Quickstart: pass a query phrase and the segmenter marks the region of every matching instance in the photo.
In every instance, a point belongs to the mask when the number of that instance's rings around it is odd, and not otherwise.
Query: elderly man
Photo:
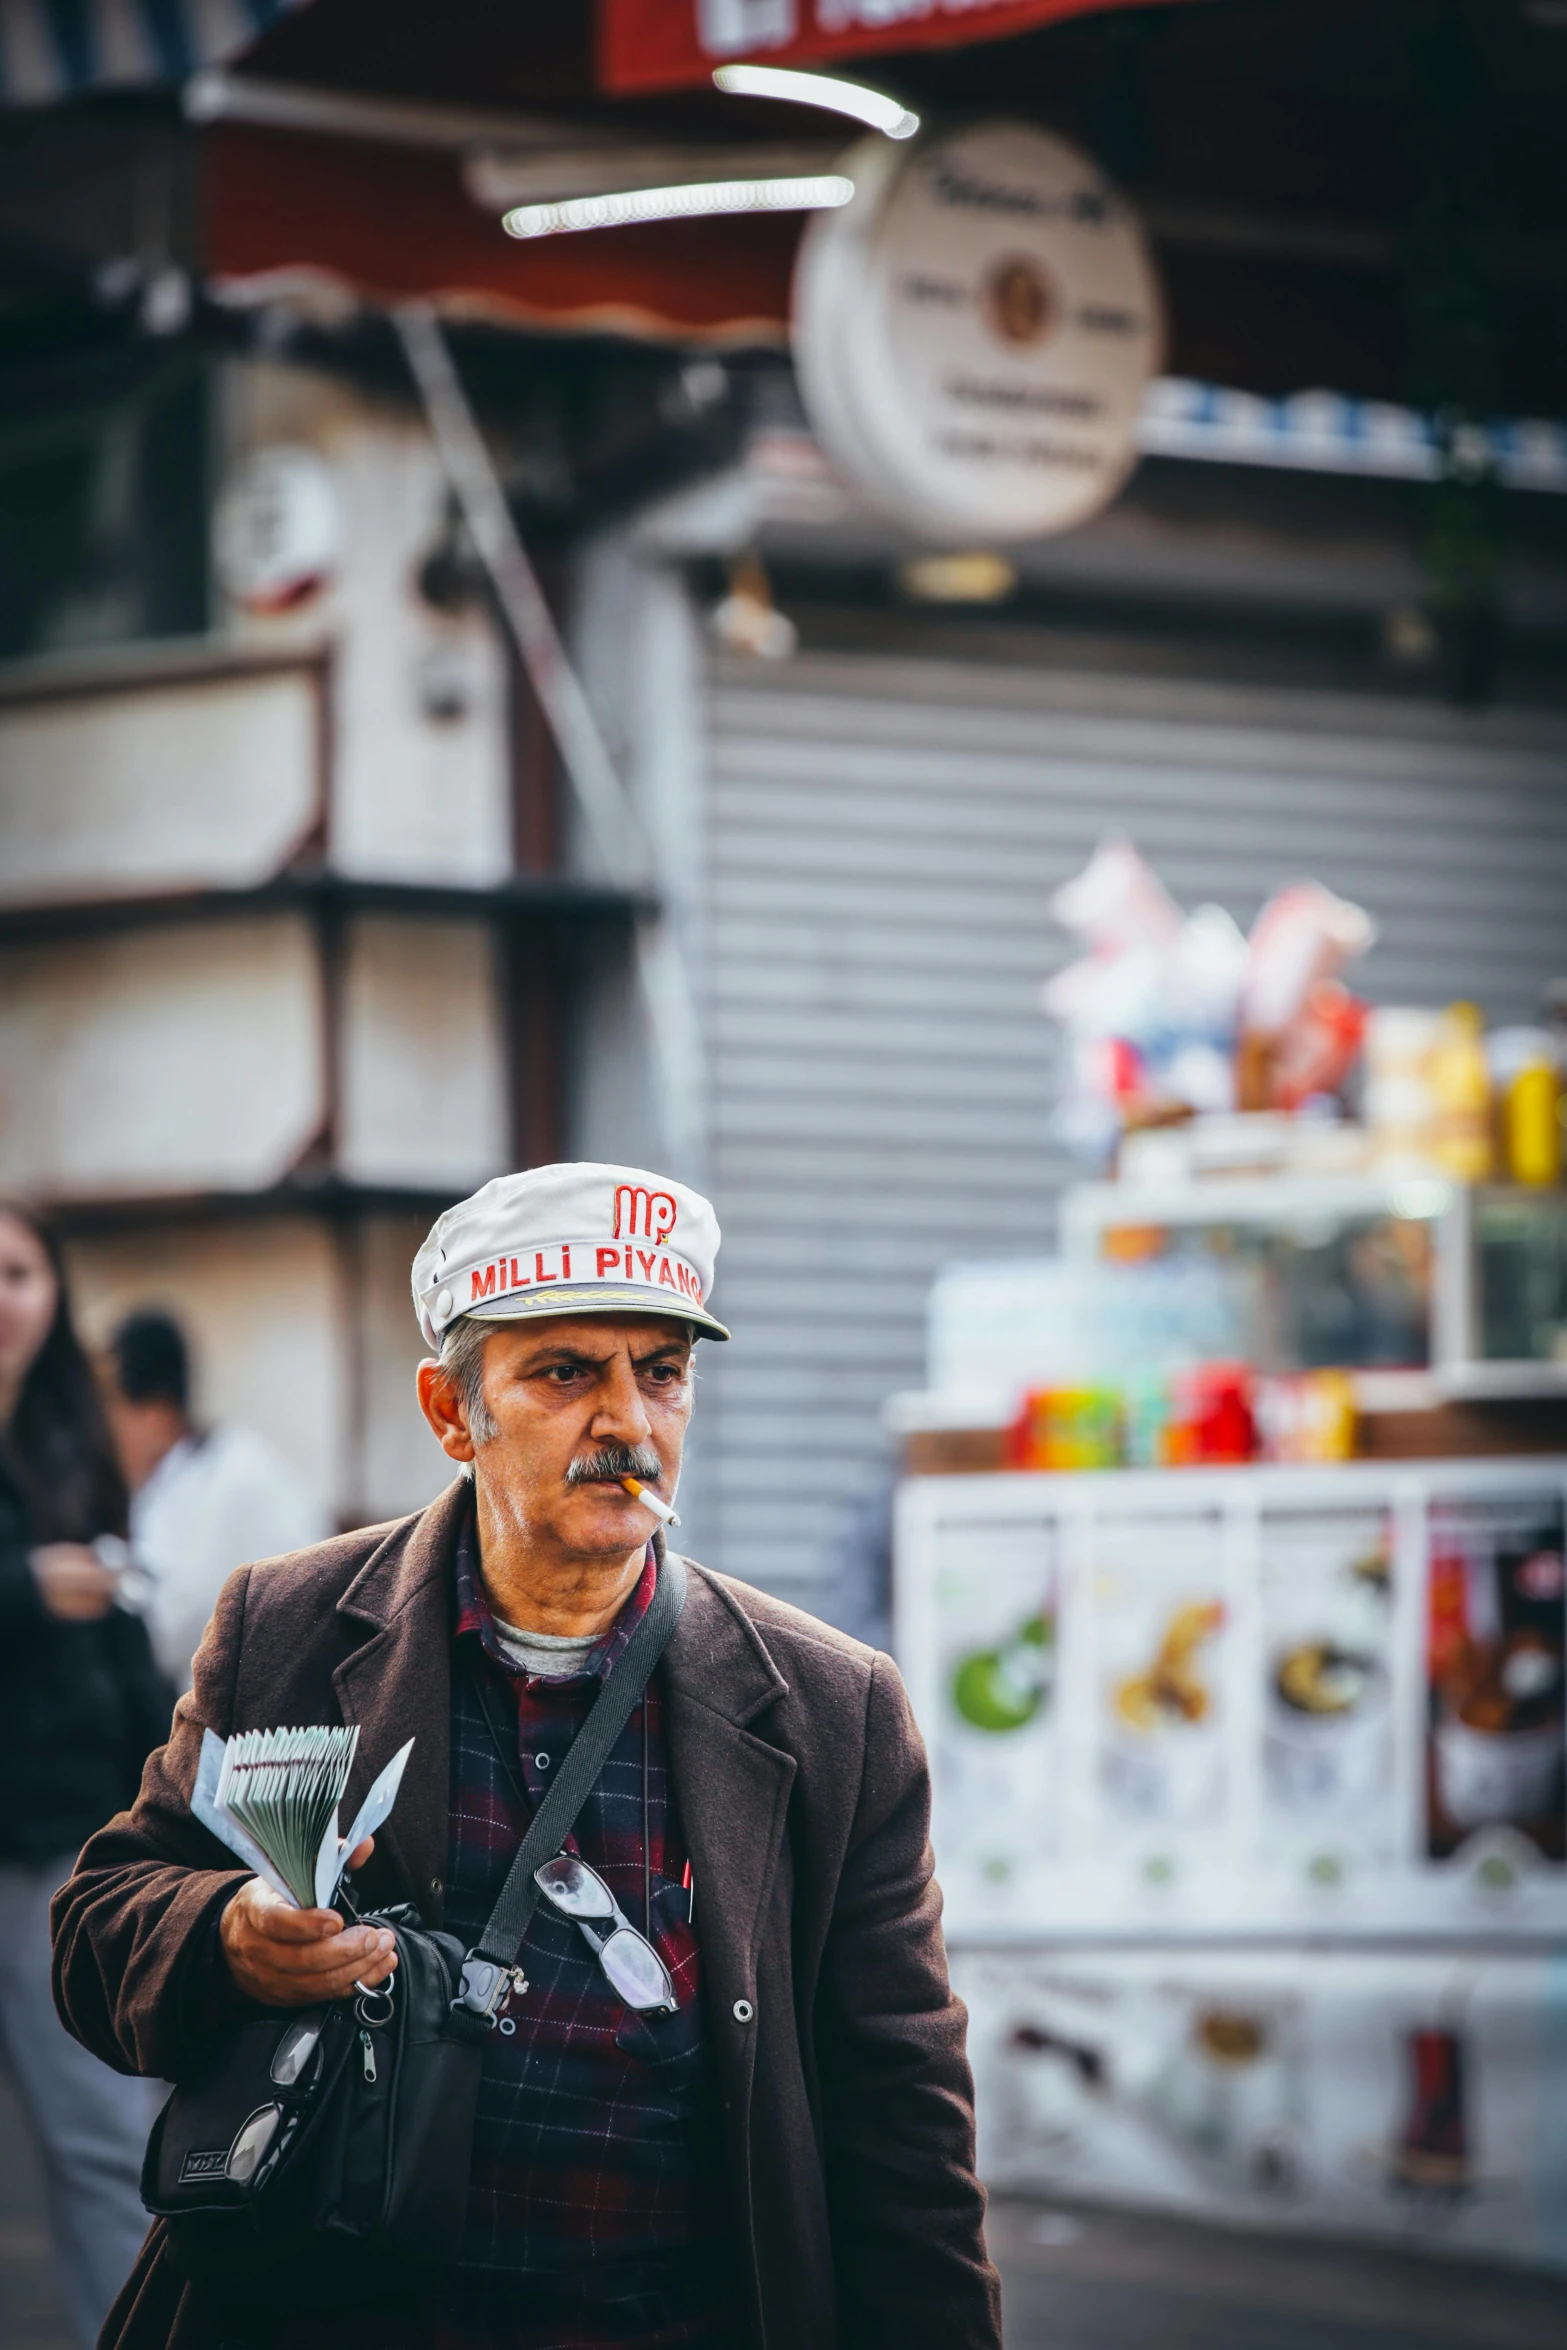
[[[527,1977],[486,2042],[461,2255],[429,2306],[335,2314],[321,2337],[339,2350],[629,2350],[880,2350],[997,2350],[998,2286],[984,2250],[962,2011],[948,1988],[927,1834],[926,1763],[891,1662],[760,1593],[690,1565],[684,1614],[577,1820],[573,1843],[668,1970],[662,2013],[623,2000],[590,1936],[541,1901],[523,1946]],[[408,1901],[471,1945],[481,1932],[527,1825],[656,1588],[667,1516],[692,1408],[694,1340],[728,1337],[706,1305],[720,1235],[710,1205],[674,1180],[588,1163],[501,1178],[440,1218],[414,1264],[415,1307],[434,1356],[419,1368],[420,1403],[460,1476],[424,1513],[235,1574],[225,1587],[168,1744],[149,1764],[138,1804],[90,1842],[56,1906],[57,1998],[71,2029],[114,2065],[182,2079],[254,2008],[306,2005],[383,1979],[396,1957],[386,1930],[294,1909],[232,1863],[188,1810],[201,1735],[276,1724],[358,1722],[360,1785],[412,1734],[414,1751],[392,1820],[359,1859],[362,1907]],[[231,2350],[314,2340],[304,2311],[273,2322],[177,2275],[159,2223],[103,2338],[125,2350]]]

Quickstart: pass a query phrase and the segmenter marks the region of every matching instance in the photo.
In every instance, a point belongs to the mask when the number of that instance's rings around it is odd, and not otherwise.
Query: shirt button
[[[732,2013],[736,2021],[743,2025],[749,2024],[753,2019],[755,2011],[751,2002],[743,1998],[736,2001],[733,2005]]]
[[[536,1767],[542,1771],[547,1770],[550,1766],[551,1758],[547,1752],[539,1752],[535,1757]]]

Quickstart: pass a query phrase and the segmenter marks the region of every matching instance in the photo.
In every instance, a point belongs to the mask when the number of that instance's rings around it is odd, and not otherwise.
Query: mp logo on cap
[[[655,1243],[662,1243],[674,1229],[677,1221],[677,1204],[670,1192],[622,1184],[616,1188],[614,1196],[614,1238],[619,1239],[643,1237]]]

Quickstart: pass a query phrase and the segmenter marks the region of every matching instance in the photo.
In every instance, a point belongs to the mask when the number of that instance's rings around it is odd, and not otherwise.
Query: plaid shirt
[[[653,1940],[675,1984],[676,2014],[642,2017],[618,1999],[581,1930],[540,1901],[521,1953],[530,1988],[505,2010],[516,2030],[489,2035],[479,2098],[465,2240],[435,2328],[438,2350],[720,2350],[730,2342],[717,2092],[680,1831],[669,1784],[658,1675],[646,1692],[648,1850],[652,1864]],[[477,1573],[477,1547],[471,1518],[457,1549],[451,1721],[451,1781],[445,1927],[472,1945],[483,1929],[532,1814],[653,1594],[657,1568],[651,1546],[640,1582],[580,1676],[560,1681],[529,1676],[506,1660]],[[644,1928],[642,1706],[622,1731],[567,1843],[604,1876],[631,1923]],[[516,1772],[531,1802],[527,1813],[498,1754],[474,1686],[475,1673],[490,1674],[517,1726]]]

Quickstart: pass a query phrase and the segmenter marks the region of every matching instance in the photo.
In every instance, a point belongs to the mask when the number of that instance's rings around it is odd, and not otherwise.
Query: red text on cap
[[[615,1217],[614,1234],[617,1239],[643,1237],[656,1244],[665,1240],[676,1224],[677,1208],[675,1198],[668,1192],[623,1184],[617,1187],[614,1196]]]

